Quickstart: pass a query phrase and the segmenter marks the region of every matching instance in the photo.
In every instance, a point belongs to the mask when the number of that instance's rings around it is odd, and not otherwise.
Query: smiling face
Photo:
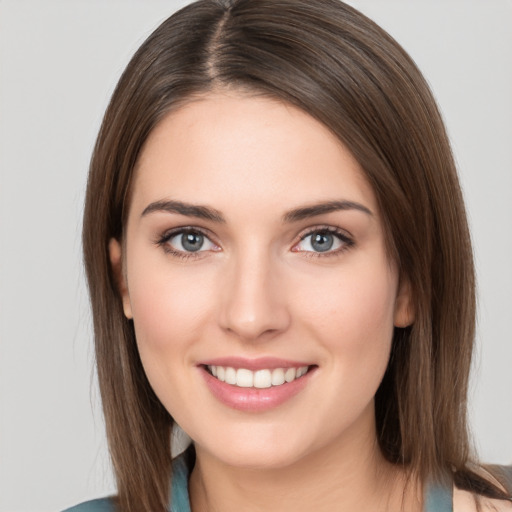
[[[112,263],[118,273],[125,312],[133,320],[141,360],[154,391],[169,412],[195,442],[198,450],[228,464],[255,467],[283,467],[311,454],[340,447],[367,445],[369,436],[375,440],[373,398],[387,366],[394,326],[410,323],[407,290],[399,290],[397,269],[387,258],[384,232],[374,194],[355,159],[323,125],[295,107],[273,100],[232,94],[211,94],[168,115],[151,133],[138,162],[123,247],[113,239],[110,247]]]

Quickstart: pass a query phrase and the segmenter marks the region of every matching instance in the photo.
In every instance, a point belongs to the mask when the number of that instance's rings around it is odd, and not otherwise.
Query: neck
[[[207,451],[196,445],[196,463],[190,479],[190,491],[192,512],[261,512],[304,512],[314,510],[318,512],[330,512],[334,509],[338,512],[368,511],[377,512],[406,510],[410,512],[421,512],[420,487],[412,479],[406,488],[406,473],[383,459],[378,445],[373,421],[371,428],[364,432],[347,433],[324,446],[311,451],[284,467],[274,468],[241,468],[227,465]]]

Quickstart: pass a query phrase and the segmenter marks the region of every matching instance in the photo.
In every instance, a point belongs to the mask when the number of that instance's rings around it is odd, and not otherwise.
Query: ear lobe
[[[412,292],[410,283],[408,279],[401,279],[400,282],[395,303],[394,320],[394,327],[404,328],[410,326],[414,322],[415,314],[412,299]]]
[[[109,254],[113,272],[119,292],[121,296],[123,304],[123,308],[126,318],[131,319],[133,318],[130,300],[122,263],[122,248],[120,242],[116,239],[112,238],[109,243]]]

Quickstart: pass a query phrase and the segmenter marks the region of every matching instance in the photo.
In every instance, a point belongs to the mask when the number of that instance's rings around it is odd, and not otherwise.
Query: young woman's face
[[[227,463],[247,467],[282,467],[308,455],[341,446],[356,447],[375,438],[373,399],[388,363],[394,326],[410,323],[407,290],[399,290],[397,270],[387,257],[384,232],[375,197],[355,159],[323,125],[295,107],[274,100],[231,94],[206,96],[168,115],[150,135],[138,162],[126,232],[121,283],[125,314],[133,319],[140,356],[151,385],[164,406],[203,451]],[[110,247],[113,265],[120,275],[121,245],[113,240]]]

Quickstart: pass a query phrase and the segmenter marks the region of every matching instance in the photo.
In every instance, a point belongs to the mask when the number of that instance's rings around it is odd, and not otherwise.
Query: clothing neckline
[[[174,459],[173,463],[172,482],[171,503],[169,507],[169,512],[191,512],[188,488],[189,479],[191,471],[195,463],[195,451],[192,444],[187,449]],[[423,512],[453,512],[453,490],[451,485],[430,483],[426,485],[425,490],[424,505]]]

